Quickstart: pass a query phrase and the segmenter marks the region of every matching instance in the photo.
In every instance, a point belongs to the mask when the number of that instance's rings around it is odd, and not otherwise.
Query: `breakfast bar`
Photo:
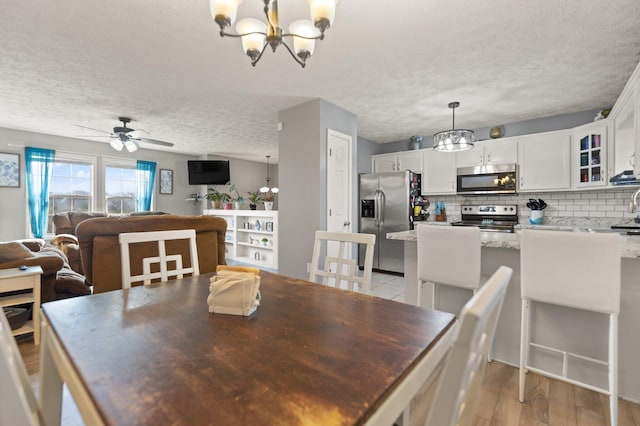
[[[481,273],[491,275],[501,264],[510,267],[514,272],[503,306],[493,345],[493,358],[507,364],[517,366],[519,361],[521,300],[520,285],[520,241],[519,228],[513,233],[481,232],[482,258]],[[619,319],[619,396],[635,402],[640,401],[640,376],[637,361],[640,357],[640,341],[637,337],[637,328],[640,321],[640,237],[623,235],[622,250],[620,254],[622,263],[621,308]],[[534,322],[532,333],[536,340],[555,347],[562,347],[567,351],[580,353],[593,358],[607,360],[607,336],[608,319],[607,315],[551,305],[536,304],[532,311]],[[387,234],[387,238],[404,241],[404,269],[405,303],[416,304],[418,290],[417,269],[417,236],[415,230]],[[471,290],[439,285],[437,295],[437,307],[441,310],[457,313],[471,296]],[[571,372],[577,378],[606,388],[607,373],[606,367],[595,365],[578,360],[572,360]],[[556,355],[539,351],[531,351],[533,361],[548,369],[562,369],[561,360]],[[607,232],[611,230],[567,227],[542,226],[538,228],[556,230],[560,232]],[[423,307],[431,306],[431,284],[424,284],[422,298]]]

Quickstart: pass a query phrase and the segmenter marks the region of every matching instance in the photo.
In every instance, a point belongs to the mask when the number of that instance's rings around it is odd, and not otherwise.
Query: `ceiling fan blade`
[[[80,138],[109,138],[112,136],[110,135],[77,135],[73,137]]]
[[[126,133],[127,136],[132,138],[137,139],[142,138],[143,134],[151,134],[147,131],[142,129],[138,129]]]
[[[144,143],[152,144],[170,147],[173,147],[174,145],[173,143],[156,140],[154,139],[142,138],[140,141]]]
[[[106,131],[99,129],[89,127],[76,124],[73,124],[78,127],[87,129],[97,131],[102,133],[106,133],[107,135],[111,135],[111,132]]]

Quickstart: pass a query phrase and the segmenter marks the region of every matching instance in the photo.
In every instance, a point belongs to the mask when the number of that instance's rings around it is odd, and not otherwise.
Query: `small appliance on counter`
[[[517,205],[482,205],[478,206],[472,205],[463,205],[461,208],[461,221],[451,223],[452,226],[475,226],[479,227],[484,231],[514,233],[514,226],[518,224],[518,210]]]

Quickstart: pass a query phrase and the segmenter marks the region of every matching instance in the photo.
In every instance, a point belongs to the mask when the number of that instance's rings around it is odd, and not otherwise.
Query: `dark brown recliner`
[[[81,274],[84,274],[80,254],[80,250],[75,231],[78,224],[83,221],[91,218],[100,217],[105,217],[105,213],[95,212],[91,213],[81,212],[64,212],[53,215],[53,222],[56,236],[51,240],[51,244],[61,250],[67,257],[71,269]]]
[[[76,232],[81,250],[81,258],[87,281],[92,284],[94,293],[106,292],[122,288],[121,271],[121,259],[118,235],[122,233],[184,229],[194,229],[196,233],[196,241],[198,252],[200,273],[215,272],[216,266],[226,264],[225,255],[225,238],[227,223],[223,218],[212,216],[197,216],[153,215],[151,216],[134,216],[119,218],[112,217],[88,219],[77,225]],[[135,265],[141,265],[143,257],[157,256],[157,245],[152,244],[142,245],[138,248],[132,247],[130,255],[132,260],[132,273],[141,273],[133,269]],[[189,259],[187,241],[177,241],[174,246],[167,244],[168,253],[181,253],[184,260]]]

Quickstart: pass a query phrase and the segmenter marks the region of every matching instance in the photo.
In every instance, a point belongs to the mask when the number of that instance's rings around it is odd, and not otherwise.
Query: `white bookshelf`
[[[204,209],[203,214],[221,217],[227,221],[227,232],[225,238],[226,258],[232,260],[261,267],[278,270],[278,211],[249,210]]]

